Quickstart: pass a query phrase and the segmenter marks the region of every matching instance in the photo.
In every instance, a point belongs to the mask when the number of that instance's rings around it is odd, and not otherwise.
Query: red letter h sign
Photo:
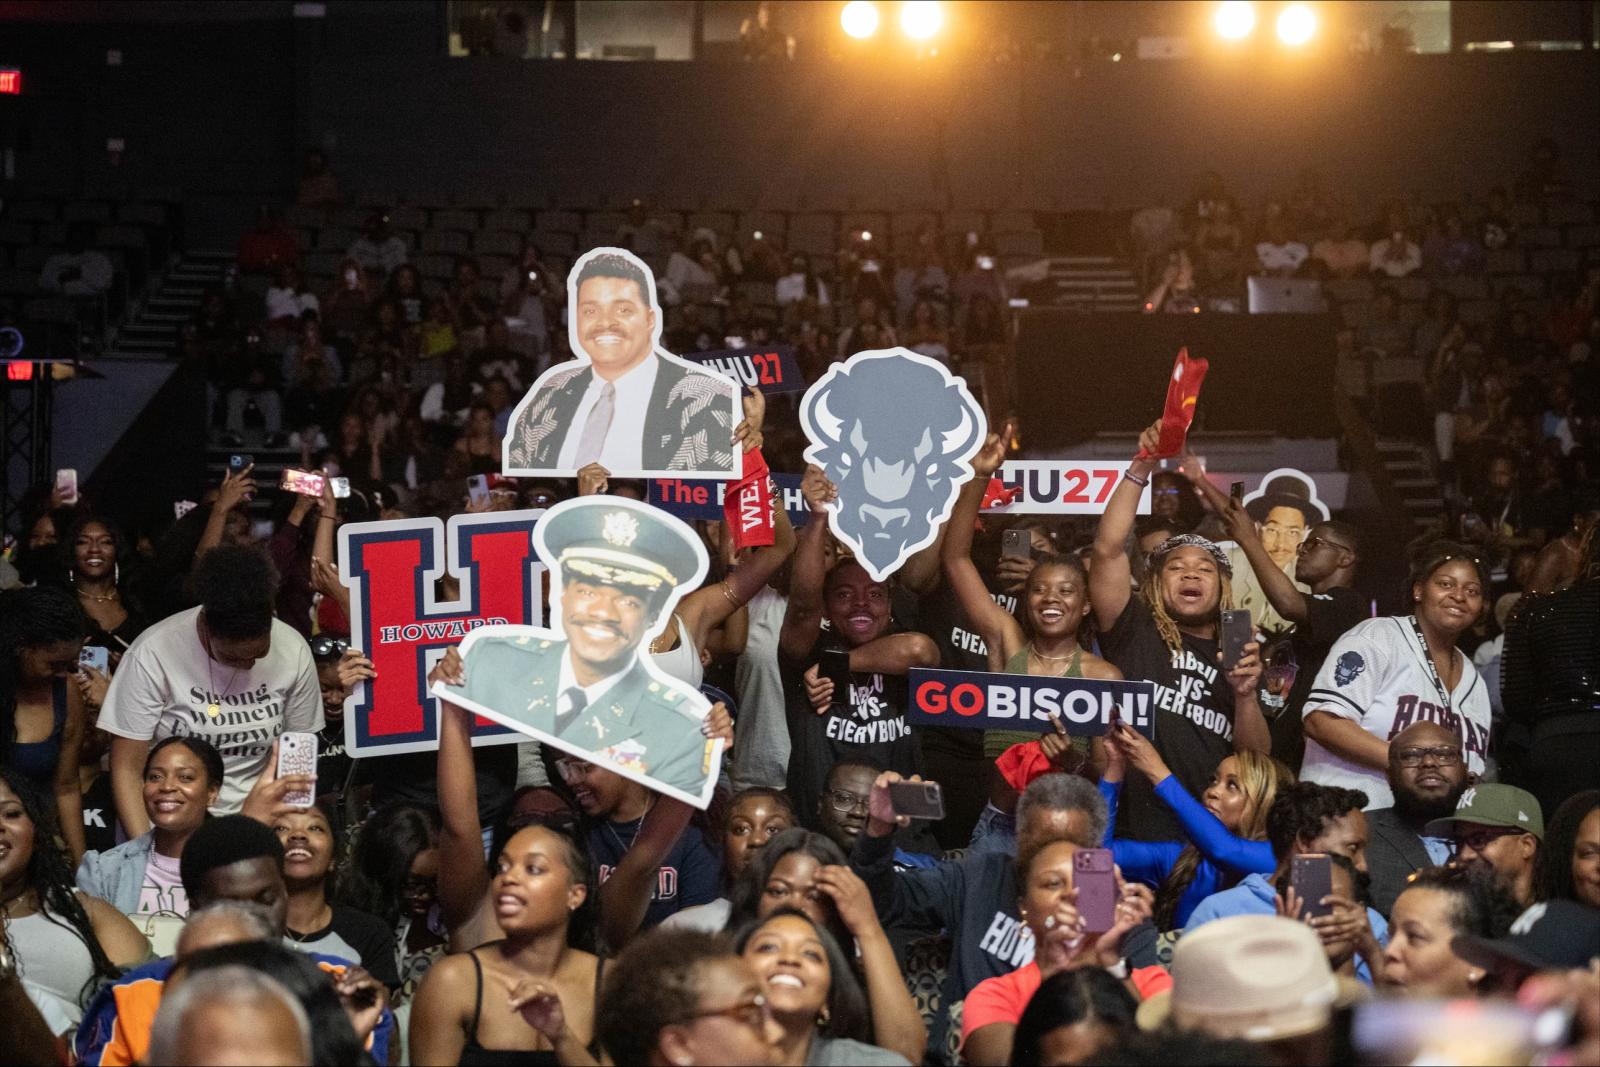
[[[437,659],[471,630],[494,622],[543,626],[542,566],[533,550],[532,533],[542,510],[452,516],[447,526],[431,517],[347,525],[339,530],[339,575],[351,594],[352,644],[371,658],[378,677],[357,687],[345,704],[346,750],[355,757],[437,749],[439,705],[427,691],[426,676]],[[475,745],[520,742],[525,736],[479,718],[472,733]],[[435,601],[435,580],[447,572],[460,580],[460,599],[453,603]]]

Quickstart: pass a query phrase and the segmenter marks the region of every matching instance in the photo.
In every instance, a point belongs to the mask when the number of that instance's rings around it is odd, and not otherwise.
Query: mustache
[[[620,626],[614,623],[605,620],[574,617],[567,622],[569,626],[604,628],[619,637],[625,636]]]

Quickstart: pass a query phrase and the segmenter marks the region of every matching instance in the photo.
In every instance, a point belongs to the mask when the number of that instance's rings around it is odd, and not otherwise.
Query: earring
[[[825,1005],[819,1014],[816,1025],[820,1028],[826,1027],[830,1019],[829,1011]]]
[[[113,577],[114,587],[120,587],[120,564],[114,562],[114,568]]]

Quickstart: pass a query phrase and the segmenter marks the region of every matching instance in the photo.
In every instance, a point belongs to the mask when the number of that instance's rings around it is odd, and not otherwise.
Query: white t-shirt
[[[1255,250],[1262,267],[1270,274],[1291,274],[1309,257],[1309,251],[1303,243],[1290,240],[1279,245],[1266,240],[1256,244]]]
[[[1470,660],[1462,656],[1462,673],[1450,696],[1449,707],[1442,706],[1410,616],[1389,616],[1367,620],[1348,630],[1331,648],[1306,699],[1303,712],[1326,711],[1360,724],[1366,731],[1387,742],[1417,721],[1432,721],[1454,731],[1460,737],[1470,773],[1481,774],[1484,770],[1492,715],[1487,690]],[[1307,736],[1301,778],[1308,782],[1363,790],[1368,795],[1368,810],[1389,807],[1394,803],[1384,772],[1344,761]]]
[[[265,767],[273,741],[284,731],[318,732],[325,724],[316,667],[305,639],[281,620],[273,619],[270,651],[248,671],[237,671],[212,661],[199,640],[197,625],[199,607],[176,614],[150,627],[133,642],[113,677],[97,725],[117,737],[155,741],[173,734],[199,736],[214,745],[223,757],[225,778],[218,801],[211,808],[218,814],[238,813],[243,800]],[[206,706],[214,700],[222,709],[215,718],[206,715]]]

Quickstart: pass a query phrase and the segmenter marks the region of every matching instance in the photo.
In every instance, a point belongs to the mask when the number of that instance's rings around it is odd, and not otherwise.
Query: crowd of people
[[[777,512],[773,543],[736,552],[721,522],[698,522],[714,567],[647,649],[659,669],[724,705],[704,731],[729,741],[715,798],[705,811],[539,742],[473,746],[469,710],[441,701],[436,751],[354,758],[345,748],[346,698],[376,675],[336,569],[337,530],[349,522],[547,506],[572,495],[643,495],[596,464],[571,481],[501,479],[501,441],[512,406],[545,367],[568,357],[563,266],[530,250],[498,280],[464,255],[449,286],[430,292],[378,212],[324,293],[304,284],[295,236],[267,209],[239,245],[241,271],[274,273],[256,309],[239,289],[210,294],[183,342],[215,388],[214,430],[231,444],[282,438],[306,470],[347,478],[349,494],[273,492],[241,461],[187,513],[153,528],[46,485],[0,575],[0,983],[12,1060],[42,1063],[1110,1063],[1452,1060],[1475,1027],[1496,1029],[1511,1058],[1600,1056],[1600,796],[1592,775],[1600,734],[1600,515],[1577,505],[1533,542],[1514,468],[1489,458],[1488,538],[1463,518],[1413,547],[1409,580],[1379,615],[1354,582],[1375,549],[1360,526],[1270,495],[1261,509],[1223,493],[1189,451],[1162,463],[1154,424],[1097,518],[984,515],[991,478],[1017,446],[1002,403],[939,538],[880,581],[831,535],[825,516],[840,492],[816,466],[805,469],[803,526]],[[981,235],[918,236],[894,258],[858,231],[823,277],[769,239],[663,232],[639,204],[615,240],[657,261],[671,352],[786,340],[811,377],[857,350],[898,344],[954,364],[1005,340],[1003,286]],[[907,672],[922,667],[1151,684],[1151,728],[1118,721],[1100,736],[914,725]],[[750,392],[737,444],[797,471],[802,443],[791,409]],[[1594,454],[1591,417],[1538,421],[1501,409],[1532,455],[1576,466]],[[938,782],[944,817],[911,819],[892,799],[902,781]],[[283,732],[317,736],[315,773],[278,775]],[[323,160],[310,159],[302,197],[337,191]],[[1080,893],[1101,858],[1114,866],[1103,900]],[[1250,639],[1230,645],[1223,613],[1248,611]],[[448,649],[428,680],[458,683],[462,657]],[[1530,380],[1547,378],[1547,352],[1512,361]],[[835,335],[817,311],[838,302],[855,312]],[[1560,1033],[1518,1022],[1541,1011],[1562,1013]],[[460,593],[448,574],[434,588],[439,603]],[[1226,221],[1219,194],[1201,218]]]

